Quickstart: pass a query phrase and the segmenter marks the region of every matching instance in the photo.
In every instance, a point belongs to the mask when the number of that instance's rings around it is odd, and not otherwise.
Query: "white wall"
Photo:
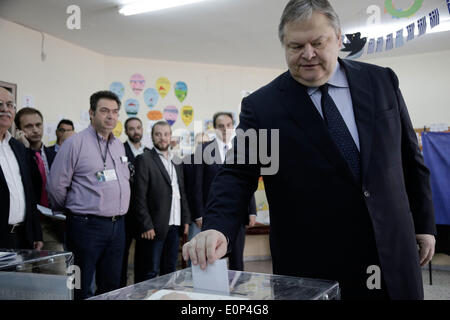
[[[89,96],[95,91],[108,88],[113,81],[121,81],[126,87],[123,103],[129,98],[136,98],[129,85],[130,76],[135,73],[141,73],[147,81],[145,88],[156,87],[156,79],[163,76],[168,78],[173,84],[178,81],[185,81],[188,86],[188,96],[181,104],[176,98],[172,87],[170,92],[163,100],[160,96],[157,106],[153,109],[162,111],[166,105],[175,105],[178,109],[185,105],[194,106],[194,120],[211,119],[213,113],[222,110],[238,112],[241,100],[241,90],[253,91],[269,82],[285,70],[250,68],[234,66],[213,65],[104,56],[47,35],[45,42],[46,61],[41,62],[41,33],[4,20],[0,19],[0,42],[2,46],[0,53],[0,80],[18,84],[18,107],[22,106],[23,96],[30,95],[34,96],[35,106],[42,111],[46,124],[56,124],[63,115],[79,123],[81,112],[89,110]],[[415,127],[445,122],[450,123],[450,107],[448,101],[450,65],[450,51],[382,59],[373,59],[369,62],[390,67],[399,75],[401,87]],[[147,124],[147,113],[150,109],[146,106],[142,94],[137,98],[140,103],[139,117]],[[173,129],[186,127],[179,117]],[[127,117],[123,107],[119,118],[123,123]],[[193,122],[187,128],[193,131]],[[46,136],[43,141],[49,142]]]
[[[48,57],[43,63],[41,59],[41,33],[4,20],[0,19],[0,42],[2,46],[0,53],[0,80],[17,84],[17,102],[18,108],[22,107],[23,95],[33,95],[35,107],[43,113],[45,122],[54,123],[59,121],[58,115],[64,115],[79,122],[80,117],[80,110],[89,110],[89,97],[91,93],[104,87],[104,57],[101,55],[47,35],[45,35],[45,51]]]
[[[415,128],[421,128],[436,123],[446,123],[450,125],[450,102],[449,98],[450,88],[450,51],[443,51],[439,52],[379,59],[372,59],[367,62],[382,66],[389,67],[395,71],[400,81],[400,88],[407,104],[411,119]]]

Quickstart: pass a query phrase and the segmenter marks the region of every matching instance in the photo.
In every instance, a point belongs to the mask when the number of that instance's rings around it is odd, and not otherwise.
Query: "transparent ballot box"
[[[194,289],[193,285],[191,268],[186,268],[175,272],[107,293],[90,298],[92,300],[162,300],[166,299],[183,300],[236,300],[240,299],[251,300],[335,300],[340,299],[340,292],[338,283],[334,281],[292,277],[268,274],[244,272],[229,270],[228,275],[230,294],[226,295],[214,292],[208,292]]]
[[[73,280],[74,276],[68,274],[73,272],[73,256],[71,252],[36,251],[37,250],[12,250],[0,249],[0,300],[69,300],[73,299]]]

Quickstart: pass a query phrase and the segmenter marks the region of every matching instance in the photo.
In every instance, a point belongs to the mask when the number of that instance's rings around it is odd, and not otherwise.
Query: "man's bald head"
[[[10,101],[14,102],[14,98],[11,92],[8,90],[2,87],[0,87],[0,100],[5,101],[3,102]]]

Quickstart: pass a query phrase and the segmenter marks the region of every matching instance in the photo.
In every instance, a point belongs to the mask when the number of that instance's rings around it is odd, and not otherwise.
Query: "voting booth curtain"
[[[425,163],[431,172],[431,186],[438,234],[436,246],[436,252],[443,252],[450,254],[450,132],[424,132],[422,136],[423,152]]]

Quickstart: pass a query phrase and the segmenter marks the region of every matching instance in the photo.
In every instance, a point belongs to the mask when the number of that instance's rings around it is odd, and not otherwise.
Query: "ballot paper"
[[[225,295],[216,294],[208,293],[203,293],[184,291],[170,290],[162,289],[164,290],[159,290],[150,296],[145,299],[148,300],[249,300],[248,298],[242,297],[237,297]]]
[[[54,212],[50,209],[40,205],[37,205],[38,210],[44,215],[57,220],[66,220],[66,219],[65,215]]]
[[[201,270],[200,265],[192,265],[192,269],[193,285],[194,289],[203,291],[208,292],[212,292],[229,295],[230,294],[228,274],[227,261],[226,259],[216,260],[213,264],[207,264],[206,270]]]

